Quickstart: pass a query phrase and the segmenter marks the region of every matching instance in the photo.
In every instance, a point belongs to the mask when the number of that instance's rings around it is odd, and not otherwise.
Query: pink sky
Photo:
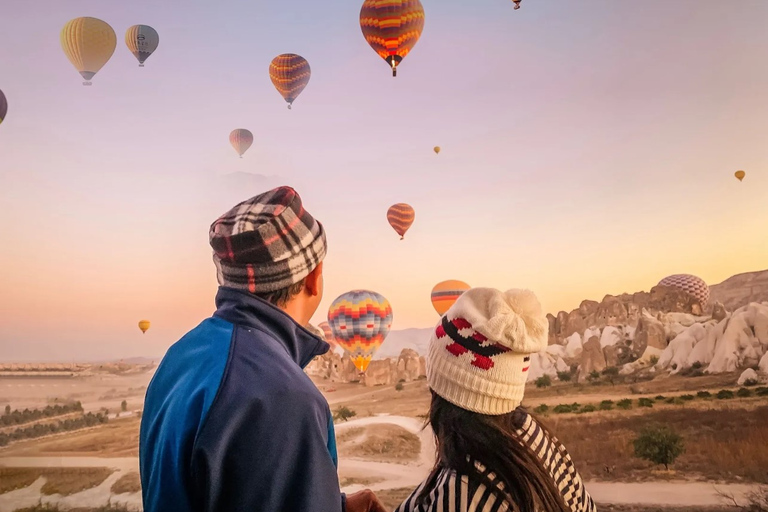
[[[8,98],[10,112],[0,127],[0,270],[0,360],[57,360],[156,356],[212,312],[216,283],[207,238],[208,225],[231,205],[276,184],[297,187],[310,211],[326,225],[329,241],[325,298],[316,319],[319,323],[334,297],[355,287],[377,290],[393,303],[396,329],[429,326],[437,320],[428,298],[434,283],[455,277],[476,286],[534,289],[548,312],[576,308],[582,299],[649,289],[668,273],[693,273],[714,284],[736,273],[768,267],[768,175],[768,3],[763,0],[676,0],[548,2],[526,0],[517,12],[509,1],[423,0],[427,24],[422,38],[395,78],[364,41],[357,24],[357,2],[218,2],[189,8],[183,1],[114,3],[48,0],[34,3],[15,1],[4,7],[5,27],[0,34],[0,88]],[[67,20],[90,15],[109,22],[117,31],[118,49],[88,89],[61,50],[57,34]],[[266,75],[271,58],[282,52],[297,52],[309,60],[314,75],[290,112]],[[122,42],[126,27],[138,23],[153,25],[160,34],[160,48],[141,70]],[[385,221],[388,206],[406,201],[416,208],[416,222],[402,243]],[[239,126],[252,130],[256,142],[241,161],[227,142],[228,133]],[[145,336],[135,325],[143,317],[154,322]],[[743,184],[732,176],[738,168],[748,171]]]

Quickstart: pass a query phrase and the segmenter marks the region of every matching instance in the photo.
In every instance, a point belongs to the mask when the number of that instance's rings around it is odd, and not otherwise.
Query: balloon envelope
[[[434,147],[434,152],[437,154],[439,154],[441,150],[442,149],[438,146]]]
[[[0,123],[2,123],[5,118],[7,114],[8,106],[7,100],[3,92],[0,89]]]
[[[403,203],[399,203],[390,207],[387,213],[387,217],[388,221],[395,231],[401,236],[401,240],[403,239],[405,234],[412,225],[415,219],[415,211],[410,205]]]
[[[141,320],[138,324],[140,330],[144,333],[150,328],[150,321],[146,320]]]
[[[433,289],[431,293],[431,299],[433,307],[440,316],[444,315],[462,294],[471,288],[468,284],[462,281],[454,280],[448,280],[437,284]]]
[[[293,102],[298,97],[308,84],[311,76],[311,70],[308,61],[299,55],[287,53],[279,55],[272,60],[269,67],[269,72],[272,83],[288,104],[288,108],[291,108]]]
[[[666,286],[676,288],[688,294],[699,301],[701,306],[706,306],[709,301],[710,294],[710,290],[707,284],[699,277],[687,274],[677,274],[666,277],[657,284],[660,286]]]
[[[328,322],[321,322],[318,326],[323,332],[326,341],[331,345],[332,349],[338,346],[338,344],[335,339],[333,332]]]
[[[374,354],[383,343],[391,328],[393,313],[389,302],[382,296],[375,292],[364,290],[354,290],[339,296],[330,306],[328,314],[328,323],[337,342],[349,355],[356,368],[361,372],[365,372]]]
[[[231,132],[229,139],[231,144],[241,158],[244,153],[250,148],[253,142],[253,135],[248,129],[236,129]]]
[[[740,170],[735,173],[735,177],[740,181],[742,181],[744,178],[746,174],[745,171],[741,170]]]
[[[92,17],[81,17],[69,21],[63,28],[60,34],[60,41],[65,54],[73,65],[85,80],[84,85],[90,85],[93,77],[109,60],[113,54],[116,46],[116,34],[110,25],[103,21]]]
[[[360,24],[362,32],[366,40],[376,53],[386,61],[391,67],[395,77],[398,64],[409,54],[419,39],[423,30],[425,19],[424,8],[419,0],[365,0],[360,12]]]
[[[145,25],[134,25],[126,30],[125,40],[127,47],[139,62],[139,66],[143,67],[144,63],[152,54],[157,48],[159,44],[159,35],[156,30],[149,26]]]

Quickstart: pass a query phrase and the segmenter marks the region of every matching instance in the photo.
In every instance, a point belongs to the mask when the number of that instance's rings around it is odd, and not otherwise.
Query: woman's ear
[[[319,296],[322,292],[322,282],[323,262],[320,262],[310,273],[307,277],[305,281],[305,288],[307,292],[310,296]]]

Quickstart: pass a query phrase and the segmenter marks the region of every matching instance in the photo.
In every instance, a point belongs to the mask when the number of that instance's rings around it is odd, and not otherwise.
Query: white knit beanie
[[[530,355],[545,350],[548,344],[548,322],[535,295],[531,291],[514,289],[503,292],[489,288],[473,288],[463,294],[441,319],[431,338],[426,365],[429,386],[440,396],[455,405],[474,412],[490,415],[498,415],[511,412],[521,404],[530,363]]]

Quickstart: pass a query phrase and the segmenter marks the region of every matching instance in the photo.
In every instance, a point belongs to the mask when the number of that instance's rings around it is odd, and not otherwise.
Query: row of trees
[[[46,418],[52,418],[58,416],[84,411],[81,403],[78,401],[73,403],[60,405],[50,405],[42,409],[24,409],[23,411],[17,410],[12,411],[10,405],[6,405],[4,413],[0,418],[0,427],[26,424]]]
[[[94,426],[108,422],[107,414],[100,413],[88,413],[76,418],[72,418],[61,421],[49,423],[39,423],[29,427],[19,428],[8,434],[0,433],[0,447],[8,445],[11,442],[37,438],[52,434],[77,430]]]

